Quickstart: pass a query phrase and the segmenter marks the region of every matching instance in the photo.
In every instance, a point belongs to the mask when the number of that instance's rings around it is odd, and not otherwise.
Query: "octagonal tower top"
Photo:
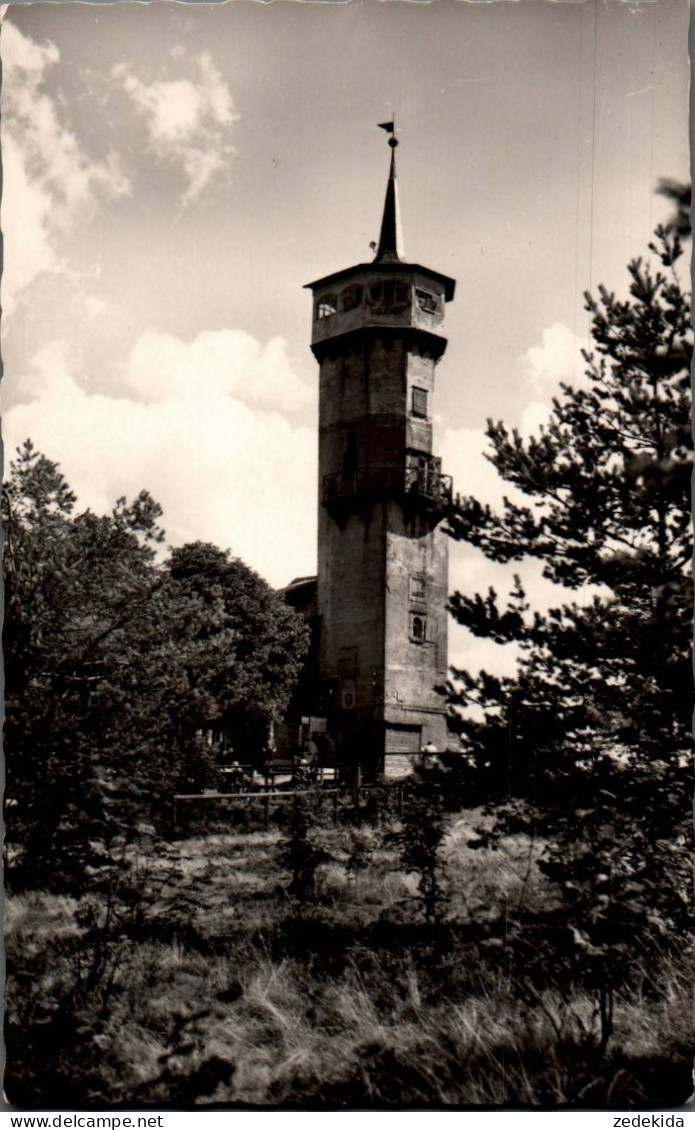
[[[455,280],[420,264],[406,261],[404,257],[396,174],[395,151],[397,143],[394,121],[380,125],[390,133],[391,158],[378,246],[373,244],[376,253],[372,262],[359,264],[323,277],[306,285],[314,294],[312,349],[319,360],[330,340],[359,331],[383,329],[415,331],[440,340],[431,344],[439,355],[447,344],[439,329],[444,317],[444,305],[454,298]]]

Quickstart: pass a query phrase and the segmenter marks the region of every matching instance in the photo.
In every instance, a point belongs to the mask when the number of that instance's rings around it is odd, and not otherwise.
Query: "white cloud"
[[[583,374],[584,366],[581,350],[587,346],[587,341],[575,334],[562,323],[557,322],[543,330],[541,344],[529,348],[520,359],[523,371],[534,396],[538,398],[550,397],[558,392],[560,382],[572,384]]]
[[[484,596],[491,586],[496,591],[500,606],[505,607],[507,597],[514,585],[514,575],[519,574],[532,610],[541,613],[576,599],[576,595],[544,579],[541,562],[527,559],[506,564],[492,562],[479,550],[464,543],[452,542],[450,546],[450,566],[449,589],[470,596],[479,593]],[[450,619],[449,664],[475,672],[483,668],[493,674],[501,676],[514,675],[521,651],[516,644],[501,645],[490,640],[480,639]]]
[[[232,395],[247,404],[283,412],[302,410],[312,401],[314,394],[297,376],[287,355],[285,339],[273,338],[264,346],[243,330],[202,331],[193,341],[186,343],[170,334],[148,332],[140,337],[132,350],[126,366],[127,387],[135,399],[150,401],[213,399]]]
[[[2,282],[2,304],[6,314],[11,314],[19,295],[42,273],[59,269],[59,260],[49,238],[51,203],[50,195],[29,177],[21,147],[6,127],[2,147],[4,185],[1,213],[5,249]]]
[[[133,496],[144,487],[162,504],[168,540],[176,544],[200,538],[230,549],[277,586],[287,583],[293,575],[315,571],[316,527],[316,436],[309,428],[294,427],[277,412],[250,407],[232,394],[223,381],[209,383],[204,394],[190,394],[182,375],[192,373],[180,356],[189,348],[171,338],[167,343],[177,371],[168,389],[160,382],[157,400],[136,400],[131,396],[90,395],[84,389],[65,342],[51,342],[34,359],[31,373],[22,379],[23,391],[33,398],[6,411],[3,431],[8,455],[28,436],[44,454],[58,462],[81,503],[101,513],[110,509],[118,495]],[[291,383],[298,384],[277,346],[250,346],[251,339],[242,343],[247,352],[245,379],[247,392],[255,378],[259,388],[274,383],[269,373],[273,357],[280,358],[279,370]],[[131,374],[153,377],[156,360],[163,358],[161,338],[149,334],[138,342],[131,356]]]
[[[3,173],[2,223],[5,245],[2,291],[4,311],[11,313],[21,295],[41,273],[65,269],[56,247],[57,237],[70,226],[77,215],[83,218],[100,194],[115,196],[128,193],[129,185],[113,153],[101,161],[91,160],[62,119],[62,108],[41,89],[46,73],[59,62],[59,52],[53,44],[40,45],[21,33],[11,22],[5,21],[2,34],[3,85],[2,90],[3,138]]]
[[[539,433],[541,425],[546,425],[552,412],[552,403],[549,401],[533,400],[526,405],[522,412],[518,430],[522,436],[527,438],[531,436]]]
[[[465,543],[451,542],[449,589],[471,596],[477,593],[485,594],[491,585],[495,589],[503,606],[513,586],[515,573],[520,576],[532,609],[541,612],[575,599],[576,595],[544,579],[541,562],[529,559],[502,564],[491,561],[479,550]],[[444,470],[453,476],[455,491],[464,496],[471,495],[501,514],[505,496],[521,504],[528,504],[528,500],[523,494],[501,478],[484,454],[492,449],[483,429],[445,429],[441,444]],[[475,672],[483,668],[498,676],[514,675],[520,651],[516,645],[499,645],[489,640],[479,639],[452,621],[450,630],[449,663]],[[520,430],[524,433],[538,430],[537,425],[546,421],[551,405],[534,400],[527,407],[522,417]]]
[[[449,643],[449,665],[461,670],[465,670],[474,675],[483,670],[498,677],[514,677],[517,672],[519,649],[513,645],[500,645],[490,640],[480,639],[457,625],[453,625],[450,630]]]
[[[505,484],[492,464],[485,456],[493,449],[483,430],[466,428],[454,429],[448,428],[444,431],[441,443],[442,464],[445,472],[453,476],[454,488],[455,492],[464,496],[472,495],[495,509],[501,509],[503,496],[510,493],[509,486]]]
[[[207,51],[195,57],[198,73],[195,81],[189,78],[145,83],[123,63],[115,67],[113,73],[145,122],[151,148],[156,157],[165,164],[179,165],[185,175],[187,187],[182,199],[186,203],[195,200],[219,173],[223,171],[234,151],[228,140],[230,128],[238,118],[229,89]],[[187,59],[184,50],[178,47],[171,55],[175,63]]]

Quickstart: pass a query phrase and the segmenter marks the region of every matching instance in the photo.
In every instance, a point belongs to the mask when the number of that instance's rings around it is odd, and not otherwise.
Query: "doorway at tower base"
[[[346,710],[328,720],[328,729],[334,740],[337,753],[337,761],[349,769],[358,765],[366,782],[383,777],[393,779],[407,775],[415,765],[420,763],[423,750],[430,749],[442,753],[448,748],[447,715],[432,712],[400,710],[397,719],[381,720],[358,718]]]
[[[420,759],[420,753],[422,746],[422,725],[394,724],[387,724],[385,728],[384,743],[384,764],[383,769],[384,777],[388,780],[396,780],[409,776]]]
[[[415,768],[420,762],[421,758],[420,754],[410,754],[394,753],[396,754],[385,754],[384,775],[385,779],[391,781],[404,779],[412,774]]]

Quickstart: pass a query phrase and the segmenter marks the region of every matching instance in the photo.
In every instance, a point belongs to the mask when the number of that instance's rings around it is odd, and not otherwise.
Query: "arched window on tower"
[[[410,613],[410,638],[413,642],[422,643],[426,642],[426,616],[420,613]]]
[[[331,316],[337,312],[337,300],[335,295],[324,295],[317,300],[316,315],[317,319],[322,319]]]

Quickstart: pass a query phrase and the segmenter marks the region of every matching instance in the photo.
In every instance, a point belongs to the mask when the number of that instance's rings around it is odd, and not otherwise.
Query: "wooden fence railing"
[[[293,804],[298,794],[295,789],[284,790],[262,790],[231,792],[209,792],[201,794],[176,794],[173,799],[174,807],[174,824],[177,826],[186,809],[191,810],[213,806],[224,809],[244,807],[247,820],[253,807],[261,805],[263,815],[263,823],[269,827],[272,806]],[[337,824],[342,799],[342,807],[359,809],[370,792],[378,786],[364,785],[359,781],[342,788],[321,788],[317,795],[330,801],[333,822]],[[397,811],[402,814],[403,808],[403,787],[399,784],[395,788]]]

